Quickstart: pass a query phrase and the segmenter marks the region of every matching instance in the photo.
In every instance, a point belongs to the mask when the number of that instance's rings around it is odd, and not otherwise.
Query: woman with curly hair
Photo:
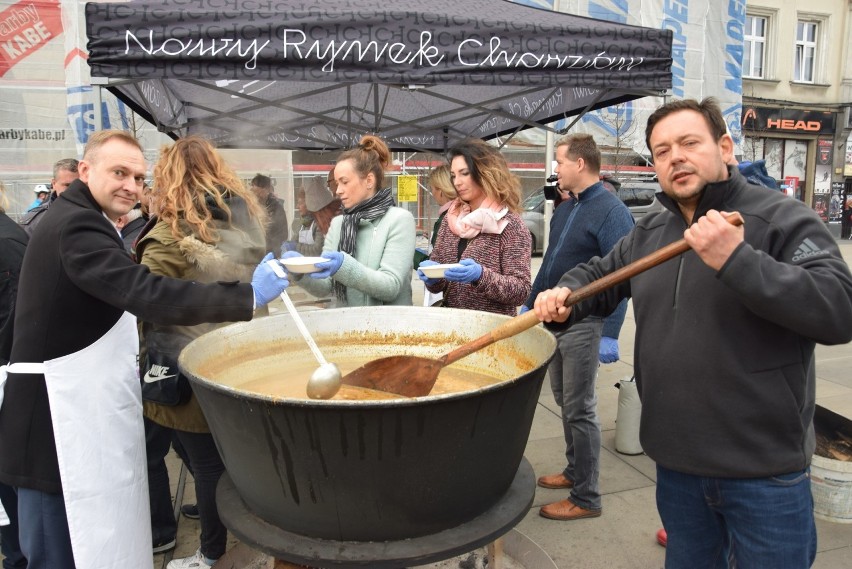
[[[435,245],[429,260],[420,263],[421,267],[431,264],[461,263],[461,267],[448,269],[442,279],[430,279],[418,269],[418,275],[431,293],[444,292],[443,306],[481,310],[514,316],[519,305],[523,303],[531,289],[530,259],[531,255],[531,241],[530,234],[519,214],[521,193],[519,178],[511,173],[504,158],[496,148],[480,140],[468,139],[450,149],[450,174],[458,197],[452,201],[442,222]]]
[[[190,135],[163,149],[155,167],[152,197],[158,217],[136,244],[136,258],[155,274],[199,282],[236,281],[251,282],[253,269],[265,254],[265,209],[206,139]],[[191,557],[170,561],[168,569],[210,566],[225,553],[227,532],[219,517],[215,499],[215,488],[224,467],[203,413],[186,379],[182,377],[178,395],[170,400],[164,395],[146,395],[146,388],[161,382],[149,382],[149,377],[167,376],[178,372],[175,360],[170,371],[162,371],[163,362],[155,354],[172,353],[175,357],[190,340],[220,325],[168,326],[142,322],[141,371],[146,377],[143,391],[149,458],[149,471],[153,521],[156,529],[158,511],[171,512],[170,504],[159,504],[156,500],[169,500],[168,475],[158,461],[167,453],[172,428],[177,440],[185,451],[194,480],[201,531],[200,549]]]
[[[415,245],[415,223],[410,211],[394,206],[391,187],[383,188],[384,173],[390,162],[390,150],[379,137],[368,135],[363,137],[358,145],[340,155],[334,169],[334,178],[337,183],[336,194],[343,204],[343,214],[333,218],[325,239],[322,256],[328,260],[317,265],[322,270],[300,280],[301,285],[314,296],[323,297],[333,292],[337,306],[410,305],[412,301],[410,277],[413,264],[412,255]],[[290,251],[282,257],[298,256],[298,252]]]

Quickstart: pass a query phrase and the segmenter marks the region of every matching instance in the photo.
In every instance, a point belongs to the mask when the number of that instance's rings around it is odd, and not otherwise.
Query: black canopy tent
[[[651,94],[659,95],[671,86],[671,31],[618,24],[527,7],[502,0],[324,0],[150,0],[86,5],[86,25],[92,82],[106,85],[108,89],[146,119],[173,138],[197,133],[215,141],[221,147],[329,150],[349,147],[367,132],[380,134],[394,150],[441,151],[468,136],[488,139]]]

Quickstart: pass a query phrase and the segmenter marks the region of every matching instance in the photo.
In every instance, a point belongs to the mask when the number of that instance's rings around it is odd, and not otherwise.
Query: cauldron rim
[[[508,388],[520,381],[524,381],[528,374],[543,366],[547,366],[546,362],[508,379],[477,388],[463,391],[410,398],[403,397],[387,399],[359,400],[345,400],[341,399],[317,400],[307,398],[277,397],[222,384],[206,377],[200,377],[193,371],[186,371],[184,352],[191,352],[193,345],[203,341],[207,336],[226,334],[229,328],[243,326],[247,322],[240,322],[211,331],[191,341],[180,354],[178,361],[179,368],[190,379],[190,383],[197,384],[237,399],[261,402],[267,404],[306,407],[331,407],[335,408],[350,407],[361,409],[392,407],[420,406],[433,402],[437,403],[449,400],[461,400]],[[380,311],[392,309],[441,310],[450,313],[464,313],[470,311],[459,309],[446,308],[402,307],[381,306],[369,308]],[[355,310],[360,308],[322,309],[323,314]],[[488,314],[488,318],[511,319],[510,315]],[[552,339],[555,348],[555,336],[544,327],[539,329]],[[464,341],[475,339],[475,334]],[[272,315],[264,318],[273,318],[279,315]],[[280,314],[288,319],[290,315]]]

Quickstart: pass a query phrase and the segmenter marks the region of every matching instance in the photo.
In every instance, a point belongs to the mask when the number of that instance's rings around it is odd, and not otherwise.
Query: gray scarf
[[[350,209],[344,208],[341,234],[338,246],[338,250],[354,257],[358,227],[361,220],[370,220],[382,217],[394,204],[390,188],[386,188],[376,192],[374,196]],[[334,289],[336,297],[342,300],[346,299],[346,287],[334,280]]]

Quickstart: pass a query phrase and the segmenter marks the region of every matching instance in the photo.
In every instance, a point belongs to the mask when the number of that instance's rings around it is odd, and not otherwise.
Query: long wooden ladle
[[[508,338],[527,330],[538,324],[539,320],[534,311],[530,310],[505,322],[488,333],[467,343],[437,359],[406,355],[386,357],[371,361],[347,374],[342,379],[343,384],[383,391],[410,397],[426,396],[430,393],[442,368],[500,340]],[[591,283],[571,292],[565,303],[566,308],[579,303],[666,261],[684,253],[690,249],[684,238],[631,263]],[[743,219],[739,213],[727,214],[727,220],[733,225],[743,225]]]

